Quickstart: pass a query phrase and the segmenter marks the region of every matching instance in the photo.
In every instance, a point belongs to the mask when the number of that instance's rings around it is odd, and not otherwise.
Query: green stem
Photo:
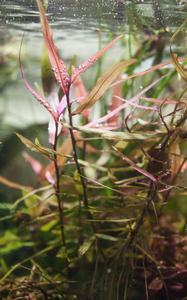
[[[66,241],[64,231],[64,226],[63,209],[63,205],[60,198],[60,175],[58,163],[57,152],[56,154],[57,149],[58,137],[58,122],[56,122],[56,124],[55,135],[53,148],[54,152],[54,165],[56,178],[55,189],[55,193],[58,205],[59,217],[60,221],[61,237],[63,246],[66,246]]]
[[[78,161],[78,158],[76,144],[76,140],[73,131],[73,121],[71,111],[71,107],[69,95],[69,91],[66,95],[67,100],[67,104],[69,117],[69,122],[70,126],[69,130],[72,144],[73,152],[73,156],[77,171],[80,177],[81,183],[83,190],[83,199],[84,207],[87,208],[88,208],[88,200],[86,184]]]
[[[69,130],[71,138],[72,144],[74,161],[76,166],[77,171],[80,177],[82,187],[83,191],[83,202],[84,206],[86,209],[86,211],[88,219],[93,220],[93,219],[92,215],[88,209],[88,202],[87,189],[84,177],[79,164],[78,159],[77,151],[76,146],[76,140],[73,131],[73,121],[71,111],[71,107],[69,95],[69,91],[66,95],[67,100],[67,104],[69,117],[69,122],[70,126]],[[105,256],[103,252],[101,246],[100,248],[100,243],[98,239],[96,237],[98,249],[103,259],[104,260],[105,260]],[[96,228],[94,222],[91,222],[91,226],[94,233],[96,233]]]

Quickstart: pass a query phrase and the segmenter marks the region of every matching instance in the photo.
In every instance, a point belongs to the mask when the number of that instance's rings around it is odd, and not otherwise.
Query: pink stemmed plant
[[[80,74],[84,72],[89,68],[109,49],[122,37],[120,36],[116,38],[95,54],[78,67],[73,67],[71,76],[69,73],[66,66],[63,61],[60,57],[58,50],[53,40],[52,31],[48,22],[45,12],[44,8],[40,0],[36,0],[40,15],[41,26],[43,34],[45,46],[47,51],[48,56],[54,76],[60,88],[63,93],[63,95],[60,101],[54,97],[54,99],[50,99],[50,102],[46,100],[44,96],[38,94],[31,86],[25,77],[21,63],[21,61],[19,58],[21,74],[24,83],[27,88],[31,93],[45,108],[51,115],[49,127],[50,132],[49,141],[53,145],[54,155],[54,166],[56,177],[54,184],[55,192],[58,203],[60,217],[62,241],[65,246],[65,241],[63,223],[63,210],[62,203],[60,197],[60,173],[58,164],[57,153],[57,146],[58,138],[61,128],[60,119],[65,112],[66,108],[68,110],[69,122],[69,131],[71,139],[74,160],[80,179],[82,186],[83,193],[82,197],[84,206],[88,208],[88,201],[86,185],[85,181],[82,175],[82,171],[79,164],[78,159],[76,145],[76,141],[73,130],[73,122],[71,108],[70,90],[72,85],[78,80]],[[83,111],[82,106],[79,112]],[[123,66],[121,64],[120,68]]]
[[[56,80],[58,84],[64,95],[58,103],[54,98],[54,103],[49,103],[43,96],[38,94],[30,85],[26,78],[25,78],[23,70],[20,63],[20,67],[22,78],[27,88],[32,94],[48,111],[51,115],[56,125],[67,108],[69,113],[70,120],[70,126],[72,126],[71,121],[71,108],[70,91],[71,87],[78,79],[79,75],[84,72],[89,68],[109,49],[122,37],[120,36],[116,38],[102,49],[92,56],[82,64],[78,67],[73,67],[71,76],[69,73],[66,66],[63,61],[60,57],[58,50],[54,43],[51,29],[49,25],[47,17],[46,17],[44,8],[40,0],[36,0],[39,9],[41,25],[44,38],[45,46],[46,47],[50,63]],[[55,142],[53,139],[53,145]]]

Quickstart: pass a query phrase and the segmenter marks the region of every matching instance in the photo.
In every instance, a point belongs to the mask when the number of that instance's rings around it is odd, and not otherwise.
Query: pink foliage
[[[118,40],[122,38],[122,36],[119,36],[113,40],[103,48],[97,52],[97,53],[92,56],[77,68],[74,69],[72,77],[72,82],[74,82],[77,77],[82,73],[84,72],[94,64],[99,58],[115,44]]]
[[[79,74],[74,82],[75,93],[78,101],[80,103],[87,97],[88,93],[82,80]],[[82,114],[84,119],[87,120],[88,120],[89,114],[89,110],[87,109],[85,110],[84,110]]]

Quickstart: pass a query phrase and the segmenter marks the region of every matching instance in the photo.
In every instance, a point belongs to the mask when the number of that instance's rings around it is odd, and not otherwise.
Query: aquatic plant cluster
[[[172,45],[178,35],[185,32],[186,22],[174,33],[170,40],[170,56],[167,60],[161,61],[165,44],[161,46],[165,32],[144,34],[141,47],[127,60],[120,60],[99,74],[95,84],[89,91],[81,75],[99,63],[99,59],[117,43],[123,44],[125,36],[119,35],[78,67],[74,67],[75,61],[68,67],[61,58],[54,42],[51,29],[42,2],[35,0],[39,11],[44,43],[42,52],[41,71],[42,86],[35,89],[26,78],[22,64],[21,46],[19,56],[19,67],[23,83],[27,89],[49,113],[48,136],[49,147],[44,146],[37,138],[33,141],[17,132],[17,137],[28,149],[21,154],[28,165],[28,171],[34,172],[36,179],[35,186],[19,184],[1,176],[0,182],[8,187],[19,191],[19,197],[8,205],[4,206],[5,215],[1,217],[4,234],[0,242],[2,246],[0,264],[1,283],[0,294],[2,299],[99,299],[103,300],[142,299],[184,299],[187,295],[187,268],[186,257],[187,251],[186,218],[187,207],[186,200],[185,175],[187,171],[186,152],[186,132],[185,125],[187,112],[186,89],[187,74],[185,67],[185,58],[179,57],[172,49]],[[154,57],[152,66],[141,71],[137,70],[148,57]],[[94,113],[96,104],[99,108],[99,115]],[[8,221],[9,227],[5,229]]]

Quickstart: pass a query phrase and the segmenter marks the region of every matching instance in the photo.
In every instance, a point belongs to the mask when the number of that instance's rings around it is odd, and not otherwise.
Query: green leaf
[[[170,43],[170,53],[173,65],[175,66],[176,70],[181,76],[186,82],[187,80],[187,71],[180,63],[178,59],[177,54],[172,51],[172,48]],[[175,32],[171,38],[171,43],[174,42],[174,41],[179,34],[183,30],[187,23],[187,20],[185,20],[182,24]]]
[[[74,127],[74,129],[78,130],[78,131],[90,134],[95,134],[100,136],[106,139],[111,140],[140,140],[151,139],[159,136],[159,134],[157,133],[148,133],[136,132],[138,133],[121,132],[109,131],[109,130],[94,128],[90,128],[83,126],[77,126],[79,127]]]
[[[71,177],[67,175],[62,175],[60,178],[60,183],[61,193],[64,193],[74,195],[72,194],[76,195],[80,193],[79,192],[77,189],[74,178]]]
[[[42,50],[41,67],[41,72],[42,82],[43,90],[45,95],[49,95],[53,90],[53,87],[56,81],[55,78],[53,71],[52,72],[50,61],[48,55],[47,50],[45,46],[44,45]]]
[[[113,81],[121,74],[125,67],[127,67],[130,65],[134,64],[136,61],[135,59],[130,59],[126,61],[122,61],[115,64],[104,73],[98,80],[96,84],[88,96],[85,101],[83,101],[80,105],[72,114],[72,115],[79,114],[84,110],[89,108],[95,104],[103,95],[110,86]]]
[[[111,241],[115,242],[119,240],[119,238],[114,237],[110,235],[103,234],[97,233],[96,235],[95,233],[96,237],[98,237],[99,239],[108,240],[106,241]]]
[[[52,160],[54,159],[54,154],[58,155],[58,156],[70,158],[72,157],[68,155],[64,155],[53,150],[49,148],[44,147],[42,146],[37,138],[35,139],[35,143],[34,143],[27,138],[26,138],[20,134],[16,133],[16,134],[23,144],[32,151],[39,153],[44,156],[44,157],[49,159]]]
[[[37,152],[41,154],[49,159],[53,159],[53,154],[54,156],[53,150],[46,148],[42,147],[39,143],[37,139],[35,144],[27,138],[26,138],[20,134],[16,133],[16,134],[23,144],[32,151]]]
[[[11,210],[12,205],[8,203],[2,203],[1,201],[0,206],[0,210]]]
[[[0,278],[0,283],[4,282],[6,278],[8,278],[15,270],[19,268],[25,263],[33,259],[34,258],[41,256],[57,247],[57,244],[53,244],[55,245],[51,245],[43,249],[35,254],[28,257],[17,263],[10,268],[4,276]]]
[[[175,66],[176,70],[181,76],[186,82],[187,80],[187,70],[180,64],[176,53],[172,52],[172,51],[170,47],[170,52],[172,60],[173,65]]]
[[[58,223],[58,220],[53,220],[43,225],[43,226],[39,229],[44,232],[48,232],[52,230]]]
[[[83,188],[81,183],[81,179],[79,174],[77,170],[74,172],[73,178],[74,176],[75,187],[78,193],[81,195],[83,194]]]
[[[67,251],[65,247],[62,247],[58,252],[56,256],[58,258],[64,259],[66,261],[68,257]]]
[[[110,223],[127,223],[135,220],[133,219],[135,218],[123,218],[119,219],[93,219],[88,221],[98,222],[105,223],[107,222]]]
[[[33,242],[24,241],[21,239],[16,235],[10,231],[6,231],[4,235],[0,238],[0,254],[5,255],[12,252],[13,251],[15,251],[23,247],[31,247],[33,246]]]
[[[84,243],[80,246],[79,251],[79,255],[82,256],[90,249],[93,244],[95,240],[95,237],[91,237],[90,239],[84,241]]]

